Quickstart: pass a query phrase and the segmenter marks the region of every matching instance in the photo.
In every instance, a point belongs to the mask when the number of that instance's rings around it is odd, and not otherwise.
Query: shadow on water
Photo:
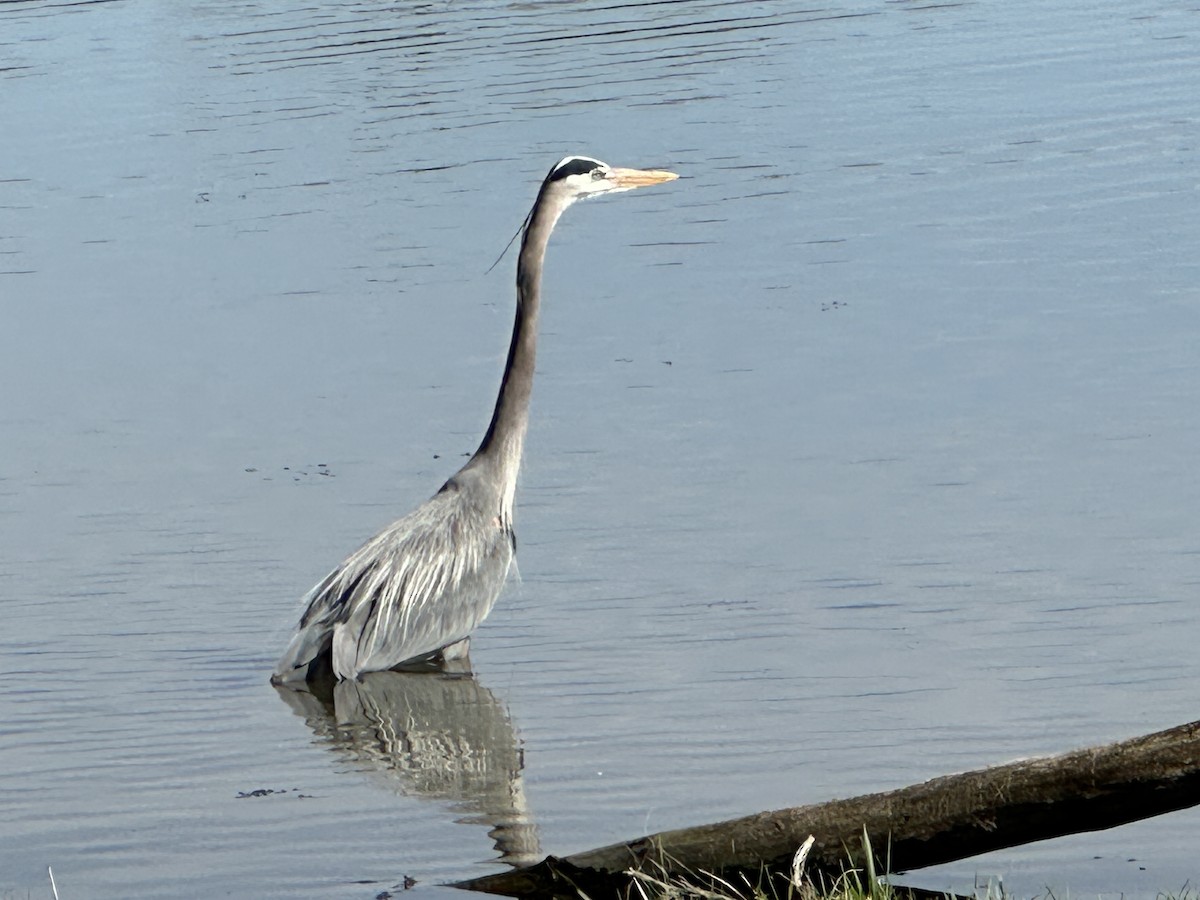
[[[369,674],[358,681],[314,683],[305,687],[276,686],[282,698],[335,751],[363,764],[403,794],[451,803],[468,814],[460,823],[488,825],[501,861],[512,866],[527,865],[541,858],[537,829],[528,810],[522,782],[523,753],[505,706],[470,674],[390,671]]]

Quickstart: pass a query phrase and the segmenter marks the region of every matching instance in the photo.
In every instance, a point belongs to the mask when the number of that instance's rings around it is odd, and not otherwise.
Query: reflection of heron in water
[[[297,632],[274,671],[274,682],[302,681],[329,669],[340,680],[431,658],[446,662],[465,658],[471,633],[489,613],[504,583],[514,552],[513,501],[527,423],[534,370],[542,268],[547,241],[562,212],[578,199],[661,183],[678,177],[671,173],[617,168],[587,157],[566,157],[551,169],[525,222],[517,268],[517,307],[509,353],[491,423],[476,453],[432,498],[363,545],[309,592]],[[612,266],[621,262],[619,252],[596,252],[596,265]]]
[[[501,861],[514,866],[527,865],[541,858],[536,828],[528,812],[522,784],[523,755],[507,712],[498,699],[468,674],[381,672],[342,682],[310,685],[313,692],[280,687],[280,694],[317,734],[327,738],[403,793],[451,803],[468,814],[460,822],[488,825]]]

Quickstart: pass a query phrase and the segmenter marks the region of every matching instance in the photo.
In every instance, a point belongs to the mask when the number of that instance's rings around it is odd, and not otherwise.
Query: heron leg
[[[442,648],[441,654],[444,661],[450,661],[468,657],[470,638],[468,637]]]
[[[440,653],[443,671],[449,673],[456,674],[471,673],[471,666],[469,656],[469,637],[441,649]]]

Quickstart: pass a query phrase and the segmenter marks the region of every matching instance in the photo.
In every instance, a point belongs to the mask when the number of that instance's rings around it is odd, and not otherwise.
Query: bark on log
[[[754,884],[766,872],[788,874],[794,852],[810,834],[816,837],[805,872],[834,877],[846,868],[865,865],[862,837],[865,827],[877,858],[890,851],[891,871],[898,873],[1049,838],[1104,829],[1200,804],[1200,725],[1199,721],[1145,736],[1047,758],[1032,759],[940,778],[897,790],[747,816],[733,820],[660,833],[562,858],[548,857],[537,865],[459,882],[456,887],[517,897],[578,897],[577,887],[594,900],[625,894],[630,885],[629,869],[672,878],[705,871],[729,880],[746,874]]]

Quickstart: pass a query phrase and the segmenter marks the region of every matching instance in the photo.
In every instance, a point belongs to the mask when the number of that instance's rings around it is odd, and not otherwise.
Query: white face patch
[[[607,178],[612,169],[606,163],[590,157],[580,156],[570,156],[564,158],[552,168],[544,183],[544,189],[553,190],[565,196],[567,204],[577,200],[620,189]]]

